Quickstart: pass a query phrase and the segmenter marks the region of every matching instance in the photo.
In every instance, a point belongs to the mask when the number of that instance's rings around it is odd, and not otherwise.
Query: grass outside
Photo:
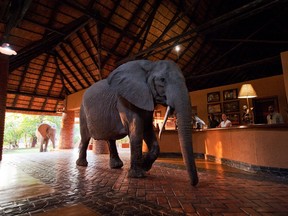
[[[34,153],[39,152],[39,148],[35,147],[36,148],[21,148],[9,149],[5,149],[4,147],[3,151],[3,154],[11,154],[26,153]]]

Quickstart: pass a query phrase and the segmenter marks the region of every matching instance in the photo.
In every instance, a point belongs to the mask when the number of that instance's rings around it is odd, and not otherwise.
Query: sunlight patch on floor
[[[29,198],[46,194],[53,193],[54,191],[55,190],[38,180],[28,175],[12,166],[6,165],[0,163],[0,202],[7,202],[11,201],[25,198]]]

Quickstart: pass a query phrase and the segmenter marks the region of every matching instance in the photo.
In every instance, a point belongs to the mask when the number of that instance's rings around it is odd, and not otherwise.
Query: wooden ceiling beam
[[[167,40],[151,46],[150,47],[120,61],[123,63],[141,56],[153,50],[166,45],[170,43],[185,37],[190,36],[192,40],[198,33],[206,33],[217,30],[221,28],[225,25],[235,23],[235,22],[249,17],[268,9],[281,3],[288,0],[275,0],[271,2],[266,3],[266,0],[256,0],[254,1],[234,10],[214,19],[207,22],[195,28],[175,37],[171,38]]]
[[[101,55],[102,51],[101,38],[101,31],[99,26],[97,22],[96,23],[96,30],[97,34],[95,38],[95,40],[93,40],[92,33],[91,34],[91,29],[86,26],[85,25],[85,29],[89,38],[92,42],[94,47],[96,48],[97,52],[98,67],[100,79],[102,79],[102,67],[103,67],[102,63],[102,59]],[[97,81],[92,74],[91,75],[89,71],[89,73],[90,75],[94,81],[95,82]],[[87,70],[88,72],[88,69]]]
[[[269,57],[264,59],[254,61],[240,65],[234,66],[227,68],[215,71],[210,72],[210,73],[195,75],[191,75],[187,77],[186,76],[186,80],[196,79],[206,77],[218,75],[224,73],[233,71],[237,71],[240,72],[241,70],[249,68],[254,67],[257,65],[261,65],[269,63],[273,63],[277,61],[281,61],[280,55],[276,55],[278,56]]]
[[[132,45],[129,47],[125,55],[126,58],[132,51],[136,44],[140,42],[140,45],[139,50],[142,50],[145,44],[147,36],[150,30],[152,23],[154,19],[155,15],[154,11],[157,11],[159,6],[155,5],[154,5],[152,13],[151,13],[138,34],[136,37],[137,37],[137,40],[135,41],[133,41]],[[140,40],[140,39],[145,31],[145,34],[142,40]]]
[[[39,77],[37,80],[36,85],[35,83],[35,88],[33,94],[36,94],[40,83],[41,81],[41,79],[46,67],[50,56],[48,55],[46,55],[46,57],[44,61],[44,65],[43,63],[42,68],[40,72]],[[31,97],[28,107],[30,109],[34,100],[34,97]]]
[[[217,63],[226,56],[237,49],[244,44],[241,42],[239,43],[238,43],[234,46],[221,55],[216,58],[205,67],[196,73],[200,74],[204,71],[206,71],[210,69],[211,67]],[[258,33],[262,30],[272,22],[272,18],[270,21],[265,23],[262,25],[257,29],[247,36],[245,39],[249,39],[256,35]]]
[[[89,20],[88,16],[83,16],[73,21],[69,24],[67,25],[63,28],[61,30],[64,34],[65,35],[60,35],[57,33],[51,33],[46,36],[41,40],[24,49],[20,50],[16,56],[12,56],[10,60],[9,68],[9,72],[10,72],[30,61],[34,58],[42,54],[43,53],[47,52],[54,48],[72,34],[80,28],[87,24]]]
[[[241,39],[212,39],[211,41],[219,42],[232,43],[238,43],[236,42],[245,43],[259,43],[275,45],[276,44],[283,45],[281,44],[285,45],[288,44],[288,41],[282,41],[282,40],[280,41],[276,40],[278,41],[272,40],[257,40]]]
[[[63,3],[75,9],[80,11],[84,14],[90,17],[104,25],[106,27],[111,29],[116,32],[121,34],[122,33],[127,37],[130,39],[135,41],[136,40],[135,36],[127,32],[123,32],[123,30],[114,25],[110,23],[109,22],[110,19],[108,18],[109,19],[100,16],[100,14],[98,11],[94,11],[90,8],[87,8],[80,4],[75,1],[62,0]],[[117,2],[114,4],[118,5],[120,1],[118,0],[118,4]],[[113,11],[114,10],[115,12],[115,9],[111,10]]]
[[[22,20],[24,16],[31,4],[32,0],[13,1],[13,0],[6,5],[7,6],[9,7],[8,10],[9,11],[7,15],[7,22],[4,29],[3,37],[1,43],[2,45],[2,42],[8,42],[8,38],[10,33],[13,28],[17,27],[18,23]]]
[[[146,28],[145,34],[142,41],[141,46],[140,45],[139,50],[142,50],[146,42],[147,38],[148,35],[152,26],[153,21],[160,5],[161,5],[161,1],[157,1],[157,0],[156,1],[154,4],[152,8],[153,8],[153,9],[151,13],[147,22],[146,21],[145,30]],[[163,33],[160,37],[160,41],[162,38]],[[169,22],[168,26],[170,24]],[[134,47],[136,44],[135,42],[135,44]],[[144,28],[143,29],[144,31]],[[156,40],[157,42],[157,39]]]
[[[39,113],[39,114],[41,113],[42,115],[46,113],[52,114],[50,113],[56,113],[57,111],[58,110],[49,111],[51,110],[47,111],[49,110],[43,110],[31,109],[23,108],[13,107],[7,106],[6,109],[7,111],[11,110],[12,111],[19,111],[30,112]]]
[[[67,44],[74,53],[77,58],[78,58],[85,69],[86,71],[94,82],[97,82],[97,80],[91,73],[87,67],[84,63],[82,59],[79,57],[82,56],[78,54],[75,48],[71,43],[71,41],[67,41]],[[91,85],[90,81],[89,84],[90,85]],[[86,29],[86,26],[85,27]]]
[[[83,39],[82,33],[81,35],[78,31],[77,34],[77,35],[80,40],[82,44],[85,48],[85,49],[88,53],[90,58],[96,66],[98,69],[99,71],[99,66],[93,55],[92,50],[91,52],[91,48],[89,48],[85,42],[84,37]],[[102,79],[102,74],[99,73],[100,79]]]
[[[102,78],[102,72],[101,74],[102,68],[101,70],[102,66],[101,57],[99,53],[99,49],[101,53],[100,45],[98,43],[97,45],[97,40],[93,40],[92,34],[90,30],[86,25],[85,28],[85,29],[90,41],[91,41],[93,45],[97,51],[97,58],[98,62],[96,61],[94,62],[98,63],[96,65],[98,69],[99,73],[99,76],[101,80]],[[97,37],[99,41],[100,37],[97,31]],[[97,27],[97,24],[96,25]]]
[[[65,89],[65,93],[68,95],[72,92],[65,86],[65,82],[67,82],[71,88],[72,88],[74,92],[77,92],[77,90],[71,82],[67,77],[61,70],[59,65],[58,58],[60,61],[59,56],[59,55],[57,52],[56,55],[54,57],[54,61],[56,65],[56,71],[59,75],[61,79],[62,83],[62,85],[63,85]]]
[[[29,67],[29,63],[27,63],[24,68],[23,73],[21,75],[21,79],[20,77],[18,88],[17,86],[17,91],[20,92],[21,90],[22,85],[24,84],[24,80],[26,76],[27,71]],[[13,106],[16,106],[18,99],[19,95],[16,95],[16,96],[13,101]]]
[[[62,43],[60,46],[61,49],[64,53],[68,59],[71,63],[78,73],[83,79],[86,83],[87,86],[89,86],[93,83],[88,82],[90,81],[85,77],[87,76],[83,76],[81,72],[81,70],[77,64],[75,63],[73,59],[70,55],[66,49],[66,48]],[[80,82],[79,78],[78,81]]]
[[[46,106],[48,100],[46,99],[48,98],[45,98],[43,104],[42,102],[41,110],[45,110],[45,106]]]
[[[66,62],[60,54],[58,52],[57,59],[59,59],[63,65],[69,72],[78,83],[81,87],[83,89],[87,88],[83,85],[83,84],[78,78],[76,75],[67,64]],[[74,86],[73,84],[72,86]],[[64,73],[63,74],[64,76]]]
[[[60,97],[49,95],[50,94],[45,95],[30,93],[19,91],[15,91],[9,90],[8,89],[7,94],[20,95],[31,97],[39,98],[50,99],[57,100],[61,99],[59,100],[64,100],[65,98],[66,97],[61,97],[60,95]]]

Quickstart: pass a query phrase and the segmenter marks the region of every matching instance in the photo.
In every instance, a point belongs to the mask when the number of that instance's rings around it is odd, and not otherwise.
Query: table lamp
[[[246,98],[247,102],[247,107],[249,115],[250,113],[249,98],[253,98],[257,97],[257,96],[256,92],[251,84],[243,84],[241,87],[240,92],[239,90],[238,98]],[[253,117],[252,119],[251,118],[253,124],[254,122]]]

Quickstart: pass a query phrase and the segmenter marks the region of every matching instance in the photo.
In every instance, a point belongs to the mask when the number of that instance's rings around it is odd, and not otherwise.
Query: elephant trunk
[[[191,106],[190,102],[188,92],[187,94],[188,96],[184,97],[180,97],[181,101],[175,103],[175,110],[177,119],[178,129],[178,135],[182,154],[191,183],[193,186],[197,185],[198,181],[198,176],[193,152],[192,139],[191,111]],[[184,101],[187,100],[189,101]]]

